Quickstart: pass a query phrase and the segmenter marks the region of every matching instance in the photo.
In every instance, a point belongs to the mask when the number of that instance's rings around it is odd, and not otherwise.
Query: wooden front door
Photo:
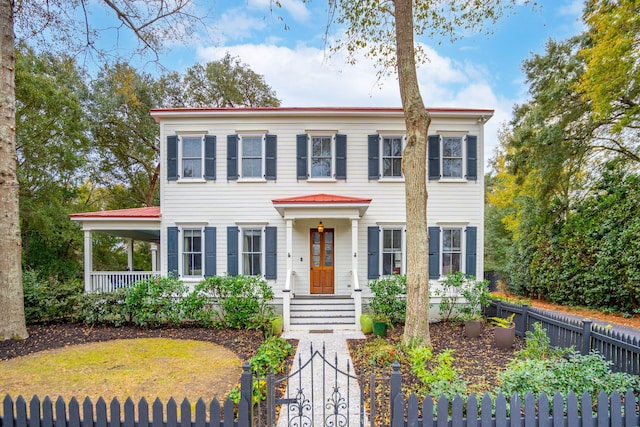
[[[334,230],[325,228],[323,232],[320,232],[316,229],[311,229],[310,234],[310,257],[311,261],[310,276],[310,294],[334,294]]]

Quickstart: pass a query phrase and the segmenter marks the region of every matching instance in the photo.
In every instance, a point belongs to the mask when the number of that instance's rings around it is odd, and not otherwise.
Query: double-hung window
[[[347,168],[346,164],[347,156],[347,139],[346,135],[338,134],[327,134],[315,133],[313,134],[303,134],[297,135],[296,146],[297,155],[296,172],[297,179],[312,179],[321,180],[346,179]]]
[[[256,178],[263,179],[264,175],[263,171],[264,157],[263,155],[264,151],[264,140],[263,136],[243,136],[240,138],[241,154],[241,178],[249,179]]]
[[[402,228],[394,228],[386,229],[386,228],[382,230],[382,275],[401,274],[403,273],[403,237],[404,233]]]
[[[263,241],[262,237],[263,231],[261,228],[242,228],[242,258],[241,262],[242,268],[242,274],[246,275],[255,276],[261,275],[263,271]]]
[[[216,180],[216,137],[213,135],[206,135],[195,133],[186,133],[179,135],[173,135],[167,136],[166,162],[167,162],[166,172],[168,181],[189,181]]]
[[[182,243],[182,277],[199,277],[203,275],[203,248],[202,229],[183,229],[182,232],[183,236]]]
[[[442,228],[442,262],[441,271],[443,275],[456,272],[461,271],[462,257],[462,228]]]
[[[429,239],[429,279],[437,279],[450,273],[461,271],[468,275],[475,276],[479,274],[477,270],[477,246],[478,228],[475,226],[466,226],[454,224],[449,224],[442,226],[434,226],[428,227]]]
[[[448,180],[453,181],[474,180],[478,180],[478,157],[477,136],[471,135],[462,136],[452,133],[441,135],[430,135],[428,138],[428,174],[429,180]]]
[[[202,171],[203,169],[202,165],[203,161],[203,140],[202,136],[182,136],[181,139],[181,161],[181,177],[185,179],[191,179],[195,178],[202,179],[203,175]]]
[[[403,178],[402,163],[402,158],[404,142],[405,138],[400,135],[386,135],[374,134],[368,136],[368,175],[369,179],[391,180],[396,181]]]

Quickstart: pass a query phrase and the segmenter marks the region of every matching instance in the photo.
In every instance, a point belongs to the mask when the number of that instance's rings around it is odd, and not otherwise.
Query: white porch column
[[[284,331],[289,331],[291,326],[290,315],[290,305],[292,288],[293,274],[293,220],[289,218],[285,220],[286,224],[286,268],[287,274],[285,282],[285,287],[283,290],[283,327]]]
[[[352,219],[351,223],[352,235],[352,250],[353,254],[352,261],[352,277],[355,311],[355,326],[357,330],[360,321],[360,317],[362,313],[362,290],[360,287],[358,275],[359,275],[359,255],[358,251],[359,245],[359,238],[358,240],[359,232],[359,219]]]
[[[85,292],[91,292],[91,274],[93,270],[92,259],[92,232],[88,230],[84,230],[84,278]]]
[[[133,259],[134,249],[134,243],[133,239],[126,239],[127,248],[128,262],[128,271],[133,271],[134,269],[134,263]]]
[[[151,260],[152,264],[152,271],[157,273],[158,269],[158,257],[157,259],[158,253],[158,245],[155,243],[150,243]]]

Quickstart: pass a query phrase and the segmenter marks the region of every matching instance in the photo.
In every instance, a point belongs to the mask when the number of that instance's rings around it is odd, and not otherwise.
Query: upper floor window
[[[263,138],[260,136],[248,136],[240,138],[242,156],[241,157],[241,178],[263,178]]]
[[[369,179],[391,179],[395,180],[403,177],[402,166],[402,157],[404,142],[404,137],[397,135],[381,135],[375,134],[368,136],[368,156],[369,160],[368,167],[368,173]]]
[[[203,139],[200,135],[199,137],[183,136],[181,139],[182,154],[181,159],[182,159],[181,178],[198,178],[202,179],[203,175],[202,171],[203,167]]]
[[[277,136],[268,134],[260,135],[242,135],[235,134],[227,136],[227,180],[246,180],[250,181],[261,180],[276,180],[277,144]]]
[[[330,179],[346,179],[347,165],[346,167],[347,143],[347,139],[346,135],[339,134],[331,135],[317,135],[301,134],[297,135],[296,146],[296,156],[297,160],[296,167],[296,173],[297,179],[317,179],[321,180]]]
[[[184,135],[171,135],[167,137],[167,180],[216,180],[216,137],[211,135],[186,134]]]
[[[313,136],[311,139],[311,177],[316,178],[320,177],[327,178],[332,177],[333,154],[332,151],[332,137],[324,136]]]
[[[462,178],[463,174],[463,166],[462,162],[463,158],[462,137],[442,137],[442,177],[447,178]]]
[[[428,138],[428,172],[429,180],[438,180],[442,179],[459,180],[477,180],[478,176],[478,157],[477,136],[471,135],[462,136],[460,135],[430,135]]]

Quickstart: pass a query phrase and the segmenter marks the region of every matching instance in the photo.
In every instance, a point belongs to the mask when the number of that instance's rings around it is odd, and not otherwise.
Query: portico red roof
[[[161,218],[160,206],[155,206],[151,207],[134,208],[113,210],[89,212],[70,214],[71,218],[114,218]]]
[[[272,201],[273,205],[288,204],[368,204],[373,200],[370,198],[364,198],[326,194],[316,194],[312,195],[302,196],[274,199]]]

